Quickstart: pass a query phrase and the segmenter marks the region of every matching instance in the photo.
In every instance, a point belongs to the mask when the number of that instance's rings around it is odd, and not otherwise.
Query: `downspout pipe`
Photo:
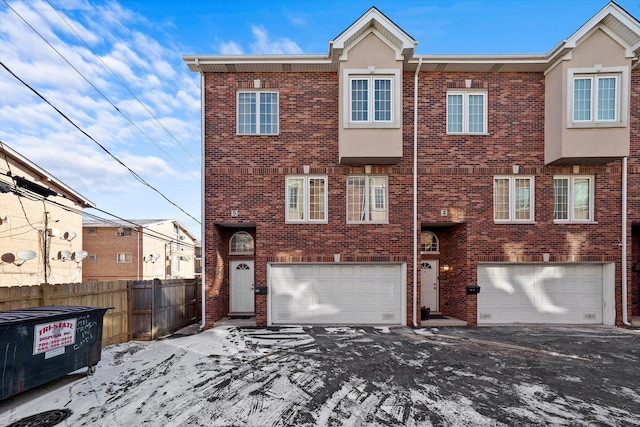
[[[622,245],[621,250],[621,285],[622,307],[622,321],[625,326],[632,326],[631,322],[628,321],[627,298],[627,218],[627,199],[628,159],[625,155],[622,164],[622,219],[621,223],[622,229],[621,241]]]
[[[205,263],[206,258],[205,243],[206,226],[205,217],[205,160],[205,115],[204,111],[205,103],[205,78],[204,73],[200,70],[201,100],[201,169],[201,237],[201,251],[200,256],[201,260],[200,264],[201,274],[201,300],[201,322],[200,329],[203,330],[206,324],[206,297],[205,276],[206,272]],[[199,68],[198,60],[196,57],[196,62]]]
[[[419,73],[422,63],[422,58],[420,58],[414,76],[414,118],[413,153],[413,309],[412,315],[413,319],[413,327],[418,328],[417,319],[417,275],[418,253],[418,216],[417,181],[417,149],[418,145],[417,141],[418,135],[418,81]]]

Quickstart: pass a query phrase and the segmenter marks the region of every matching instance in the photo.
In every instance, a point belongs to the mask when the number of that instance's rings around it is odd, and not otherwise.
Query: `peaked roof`
[[[345,49],[368,32],[375,31],[381,36],[404,57],[404,71],[415,71],[420,63],[421,71],[469,72],[544,72],[572,51],[584,38],[597,29],[602,29],[627,48],[627,54],[634,69],[640,65],[640,21],[614,2],[610,1],[605,6],[574,33],[547,53],[503,54],[414,54],[418,42],[410,36],[375,7],[371,8],[329,43],[329,54],[263,55],[184,55],[183,58],[192,72],[271,72],[338,71],[338,62]]]
[[[4,156],[8,159],[11,158],[15,163],[20,165],[23,169],[40,180],[35,183],[49,188],[65,198],[71,200],[84,208],[97,206],[91,201],[42,168],[37,165],[13,149],[3,142],[0,147]],[[13,175],[19,176],[18,172]]]
[[[344,50],[346,48],[364,35],[373,30],[379,33],[402,53],[405,59],[409,59],[413,54],[418,42],[409,35],[375,7],[372,7],[366,12],[332,41],[329,44],[329,55],[333,57],[340,56]]]
[[[633,58],[632,67],[634,68],[638,66],[638,57],[640,54],[640,21],[626,11],[614,1],[611,1],[568,38],[560,42],[549,54],[551,60],[564,55],[573,49],[596,29],[602,29],[627,48],[627,56]]]

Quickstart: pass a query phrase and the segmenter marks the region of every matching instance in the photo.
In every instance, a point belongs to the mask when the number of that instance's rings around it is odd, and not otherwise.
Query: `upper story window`
[[[494,179],[494,220],[497,222],[534,222],[534,181],[533,177],[512,176],[496,176]]]
[[[118,253],[117,256],[116,262],[119,263],[132,263],[132,254],[130,253]]]
[[[98,234],[97,229],[97,227],[88,227],[87,230],[87,235],[92,236],[94,236]]]
[[[244,231],[240,231],[235,233],[230,239],[229,244],[229,255],[252,255],[254,252],[254,240],[252,236],[248,232]]]
[[[374,77],[368,76],[364,77],[359,76],[350,78],[350,87],[351,101],[350,118],[351,122],[392,122],[392,94],[393,89],[392,78],[387,76],[383,77]]]
[[[578,68],[569,70],[569,81],[570,87],[568,95],[569,99],[568,123],[569,127],[592,127],[625,126],[627,118],[627,96],[628,90],[627,77],[628,71],[626,67],[599,67],[593,68]]]
[[[594,199],[593,176],[554,176],[554,222],[590,222],[594,221]]]
[[[327,223],[327,176],[290,176],[286,178],[286,222],[292,223],[307,222]]]
[[[619,84],[617,75],[594,75],[590,76],[576,75],[573,81],[573,94],[574,98],[573,109],[573,122],[596,121],[613,121],[617,120],[618,112]]]
[[[246,135],[259,134],[276,135],[279,131],[279,99],[278,92],[270,91],[241,91],[237,93],[237,133]]]
[[[132,234],[132,229],[130,228],[119,228],[117,229],[116,230],[116,236],[131,236]]]
[[[365,175],[363,176],[349,176],[347,180],[347,223],[372,222],[388,222],[388,176],[379,176]]]
[[[478,133],[482,134],[487,132],[487,93],[483,91],[456,90],[447,92],[447,133],[463,133],[467,134],[474,133]]]
[[[401,112],[401,80],[400,71],[396,69],[378,69],[371,67],[367,69],[347,69],[343,71],[343,106],[344,128],[396,128],[400,126]]]

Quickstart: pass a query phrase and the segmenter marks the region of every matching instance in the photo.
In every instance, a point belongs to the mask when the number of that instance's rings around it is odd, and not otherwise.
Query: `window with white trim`
[[[250,233],[243,231],[239,231],[234,234],[230,239],[229,244],[229,255],[252,255],[254,252],[254,240]]]
[[[374,222],[384,223],[388,221],[388,177],[375,175],[356,175],[347,177],[347,223]]]
[[[553,182],[554,186],[554,222],[594,222],[594,191],[593,184],[594,180],[593,176],[554,176]]]
[[[132,263],[132,254],[130,253],[118,253],[117,256],[116,262],[119,263]]]
[[[320,223],[327,223],[327,176],[301,175],[303,176],[290,176],[286,178],[286,222],[291,223],[313,222]]]
[[[615,127],[626,126],[627,118],[629,85],[628,81],[629,67],[603,67],[599,65],[591,68],[568,68],[567,121],[567,127]]]
[[[393,121],[393,76],[353,76],[349,78],[350,90],[350,121],[354,123],[368,123],[385,122],[389,123]]]
[[[618,121],[619,76],[616,74],[594,74],[592,75],[575,75],[573,82],[573,122],[587,122]]]
[[[447,133],[463,133],[467,134],[476,133],[487,133],[487,93],[482,91],[476,91],[456,90],[447,92]]]
[[[493,196],[494,214],[494,220],[497,222],[534,222],[534,181],[533,177],[512,176],[496,176],[494,179],[494,192]]]
[[[428,231],[422,231],[420,239],[420,248],[421,254],[439,254],[439,241],[437,237],[434,232]]]
[[[99,233],[97,231],[97,227],[87,227],[87,235],[90,236],[95,236]]]
[[[279,133],[279,96],[278,92],[270,91],[241,91],[237,93],[237,133],[243,135],[255,135],[259,134],[276,135]]]

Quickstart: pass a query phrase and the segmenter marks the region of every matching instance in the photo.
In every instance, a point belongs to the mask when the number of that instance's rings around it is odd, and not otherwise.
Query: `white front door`
[[[438,260],[429,260],[421,262],[421,306],[430,308],[432,312],[439,312],[438,283]]]
[[[230,313],[254,313],[254,260],[243,260],[241,261],[230,261]]]

